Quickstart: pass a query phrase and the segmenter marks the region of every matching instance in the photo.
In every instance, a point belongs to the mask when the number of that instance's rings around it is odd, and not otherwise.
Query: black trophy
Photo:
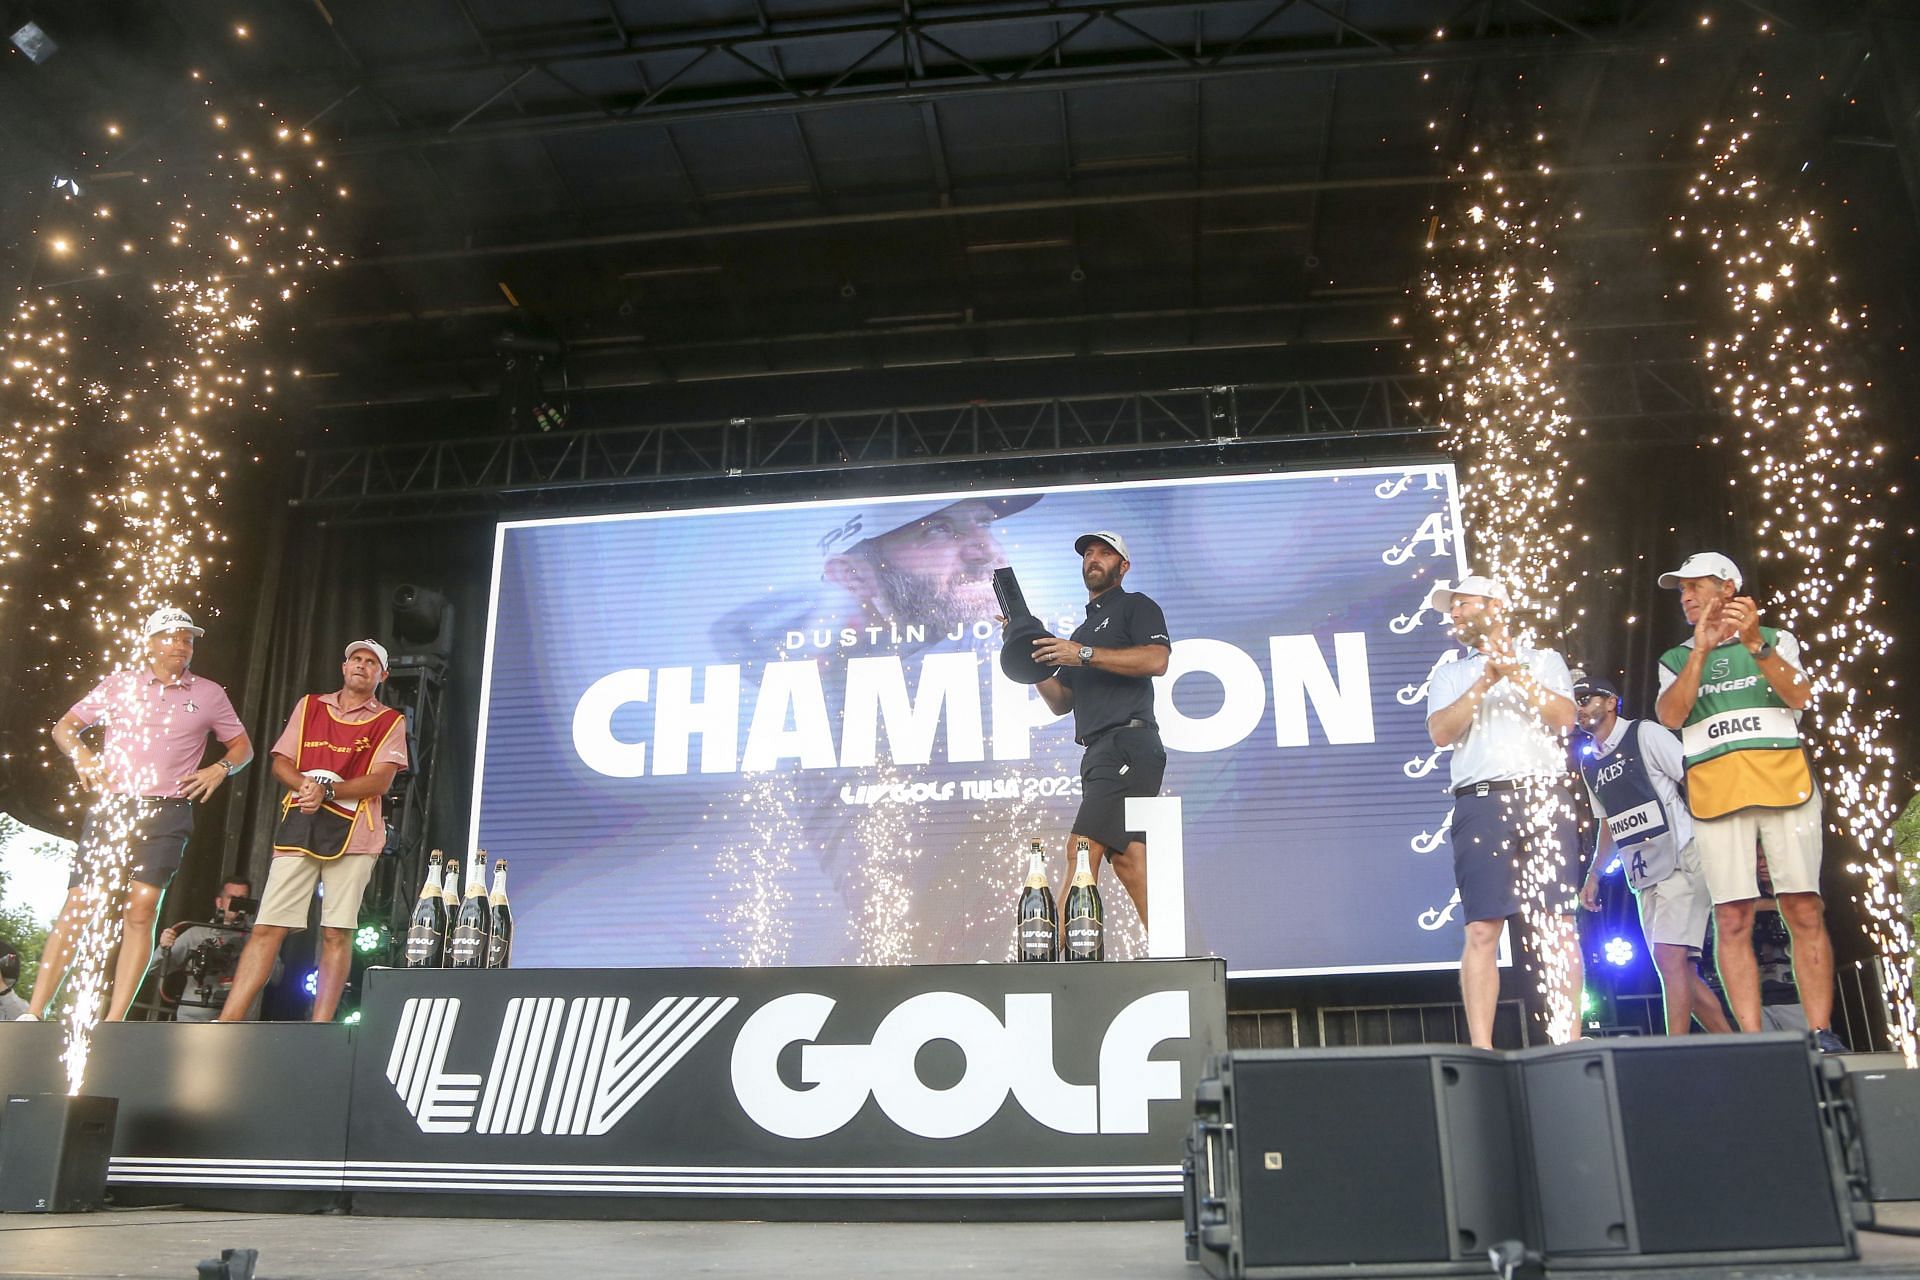
[[[1028,607],[1013,570],[1008,566],[993,570],[993,585],[1001,615],[1007,619],[999,661],[1001,669],[1008,678],[1021,684],[1034,685],[1054,675],[1058,668],[1040,663],[1033,657],[1032,646],[1035,641],[1051,634]]]

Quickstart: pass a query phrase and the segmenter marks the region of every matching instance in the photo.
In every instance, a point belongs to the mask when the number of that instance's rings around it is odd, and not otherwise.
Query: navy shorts
[[[1114,852],[1123,851],[1131,841],[1144,839],[1143,833],[1126,830],[1125,801],[1129,798],[1157,796],[1162,786],[1167,758],[1155,725],[1118,728],[1097,736],[1088,746],[1081,762],[1082,802],[1072,828],[1073,834],[1090,838]]]
[[[128,843],[128,854],[132,880],[164,890],[179,868],[195,822],[191,803],[186,799],[138,799]],[[99,854],[95,815],[90,812],[84,823],[69,883],[69,889],[80,886],[95,868]]]
[[[1454,873],[1461,900],[1461,920],[1502,920],[1520,912],[1523,892],[1528,892],[1554,914],[1568,914],[1576,909],[1582,869],[1582,850],[1570,790],[1556,781],[1542,781],[1480,795],[1472,791],[1455,797],[1449,839],[1453,854]],[[1544,805],[1548,813],[1543,832],[1551,834],[1557,849],[1539,849],[1537,884],[1523,885],[1522,867],[1534,861],[1535,843],[1547,843],[1536,836],[1528,817],[1529,806]]]

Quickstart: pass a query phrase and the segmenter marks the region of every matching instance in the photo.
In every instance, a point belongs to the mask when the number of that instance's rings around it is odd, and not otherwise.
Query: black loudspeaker
[[[1805,1036],[1784,1034],[1658,1037],[1589,1041],[1512,1055],[1524,1096],[1526,1147],[1536,1194],[1539,1231],[1528,1239],[1555,1269],[1851,1259],[1858,1253],[1841,1143],[1833,1120],[1838,1094]]]
[[[1841,1084],[1850,1106],[1863,1161],[1866,1192],[1872,1201],[1920,1201],[1920,1071],[1907,1069],[1903,1056],[1896,1054],[1851,1054],[1837,1057],[1847,1072]]]
[[[7,1096],[0,1112],[0,1212],[77,1212],[102,1208],[118,1101],[112,1097],[34,1094]]]
[[[1408,1046],[1395,1048],[1249,1051],[1220,1056],[1198,1088],[1187,1161],[1188,1255],[1215,1277],[1286,1277],[1487,1273],[1489,1246],[1528,1234],[1516,1142],[1517,1099],[1503,1055],[1465,1048]]]

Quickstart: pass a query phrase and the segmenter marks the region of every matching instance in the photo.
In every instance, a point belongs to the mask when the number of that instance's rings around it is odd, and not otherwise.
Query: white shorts
[[[1635,893],[1643,935],[1647,943],[1682,946],[1697,956],[1703,947],[1712,907],[1702,871],[1697,842],[1689,842],[1678,854],[1675,870],[1663,880]]]
[[[1789,809],[1746,808],[1717,819],[1695,819],[1695,838],[1711,899],[1716,905],[1759,898],[1757,851],[1766,857],[1774,893],[1819,893],[1822,856],[1821,798],[1817,792],[1804,803]]]
[[[360,904],[377,858],[373,856],[348,854],[328,861],[305,855],[274,856],[269,870],[256,924],[304,930],[316,883],[325,884],[321,920],[322,928],[356,930]]]

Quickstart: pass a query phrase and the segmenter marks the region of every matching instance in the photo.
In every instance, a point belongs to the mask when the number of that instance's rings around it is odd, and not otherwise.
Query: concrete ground
[[[236,1245],[258,1248],[260,1280],[330,1277],[489,1279],[497,1278],[740,1275],[802,1280],[878,1277],[1072,1276],[1114,1280],[1199,1280],[1203,1272],[1183,1260],[1180,1226],[1174,1222],[963,1224],[683,1222],[580,1222],[269,1215],[194,1210],[126,1209],[83,1215],[12,1215],[0,1217],[0,1277],[194,1277],[195,1263]],[[1920,1276],[1920,1239],[1862,1233],[1862,1261],[1851,1264],[1766,1264],[1664,1271],[1570,1273],[1597,1280],[1614,1273],[1649,1280],[1658,1275],[1755,1280],[1849,1276]],[[1920,1203],[1882,1207],[1882,1220],[1920,1230]]]

